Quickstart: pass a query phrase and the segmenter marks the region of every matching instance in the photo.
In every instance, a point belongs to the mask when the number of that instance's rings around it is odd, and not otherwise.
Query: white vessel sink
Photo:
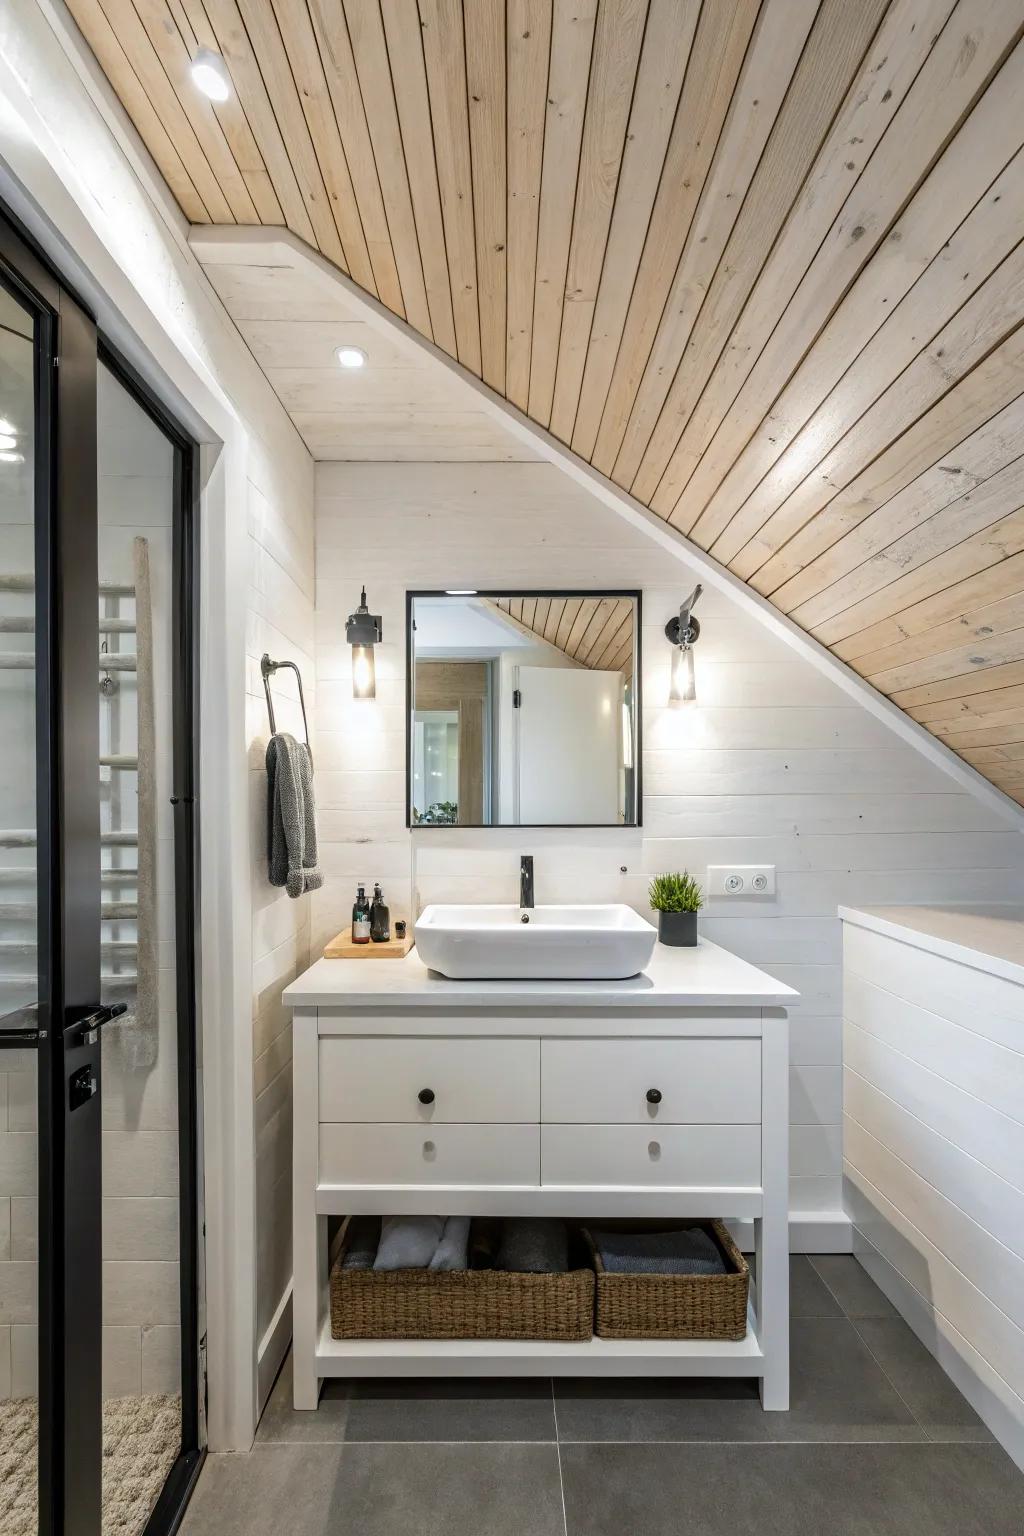
[[[649,962],[658,937],[655,928],[623,904],[538,906],[527,911],[513,905],[433,905],[426,907],[415,925],[416,946],[423,964],[451,979],[619,980],[639,974]]]

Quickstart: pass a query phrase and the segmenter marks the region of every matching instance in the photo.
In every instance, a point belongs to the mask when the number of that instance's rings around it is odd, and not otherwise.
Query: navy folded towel
[[[690,1227],[667,1232],[637,1233],[591,1230],[590,1236],[606,1271],[612,1273],[660,1274],[669,1275],[712,1275],[729,1273],[728,1267],[715,1241],[702,1227]]]
[[[500,1270],[534,1273],[565,1273],[568,1269],[568,1237],[565,1223],[558,1219],[509,1218],[504,1222],[496,1264]]]
[[[342,1270],[368,1270],[373,1268],[380,1238],[381,1224],[380,1216],[357,1216],[350,1219],[346,1234],[346,1249],[342,1264]]]

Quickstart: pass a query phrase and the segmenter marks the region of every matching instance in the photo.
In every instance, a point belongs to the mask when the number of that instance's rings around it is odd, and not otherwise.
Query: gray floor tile
[[[561,1452],[568,1536],[679,1536],[762,1536],[766,1529],[848,1536],[1018,1536],[1024,1527],[1024,1480],[999,1448],[983,1446],[937,1446],[925,1443],[905,1446],[836,1445],[564,1446]]]
[[[817,1317],[841,1317],[843,1313],[838,1301],[819,1276],[806,1256],[793,1254],[790,1259],[790,1313],[792,1318]]]
[[[924,1441],[927,1437],[858,1334],[853,1324],[845,1318],[794,1319],[791,1325],[791,1407],[787,1413],[771,1412],[764,1415],[768,1438],[779,1441]]]
[[[326,1383],[316,1412],[293,1410],[291,1356],[285,1361],[263,1415],[257,1435],[258,1443],[405,1441],[500,1442],[524,1441],[553,1442],[556,1436],[550,1379],[477,1379],[373,1380]]]
[[[901,1318],[859,1319],[854,1326],[881,1367],[931,1438],[940,1441],[986,1442],[993,1438],[987,1428],[933,1356]]]
[[[475,1536],[564,1536],[562,1503],[556,1446],[504,1445],[354,1445],[335,1447],[300,1445],[259,1445],[249,1456],[211,1457],[205,1466],[183,1528],[183,1536],[280,1536],[283,1531],[309,1536]]]
[[[660,1381],[656,1379],[556,1379],[555,1388],[559,1442],[588,1441],[670,1442],[675,1441],[752,1441],[768,1439],[767,1417],[761,1407],[756,1382],[739,1380]]]
[[[853,1318],[895,1317],[899,1314],[853,1255],[847,1254],[812,1255],[810,1261],[819,1276],[835,1297],[846,1315]]]

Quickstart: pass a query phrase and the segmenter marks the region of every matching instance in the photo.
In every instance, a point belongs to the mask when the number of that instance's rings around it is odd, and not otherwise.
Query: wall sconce
[[[665,626],[665,634],[672,645],[677,648],[672,664],[671,681],[668,702],[672,708],[696,701],[693,647],[700,634],[700,624],[692,615],[692,610],[704,589],[699,583],[682,605],[678,616],[671,619]]]
[[[353,697],[357,699],[375,699],[375,670],[374,645],[382,640],[382,626],[381,617],[370,613],[367,606],[366,590],[363,586],[359,608],[348,617],[346,624],[346,640],[352,647],[352,663]]]

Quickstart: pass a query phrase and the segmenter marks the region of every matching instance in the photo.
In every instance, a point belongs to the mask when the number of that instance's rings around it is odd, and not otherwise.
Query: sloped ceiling
[[[71,10],[190,222],[286,225],[410,324],[765,596],[1018,801],[1024,803],[1024,99],[1024,10],[1016,0],[408,0],[69,0]],[[221,108],[198,96],[188,76],[189,57],[203,44],[224,54],[237,93]]]

